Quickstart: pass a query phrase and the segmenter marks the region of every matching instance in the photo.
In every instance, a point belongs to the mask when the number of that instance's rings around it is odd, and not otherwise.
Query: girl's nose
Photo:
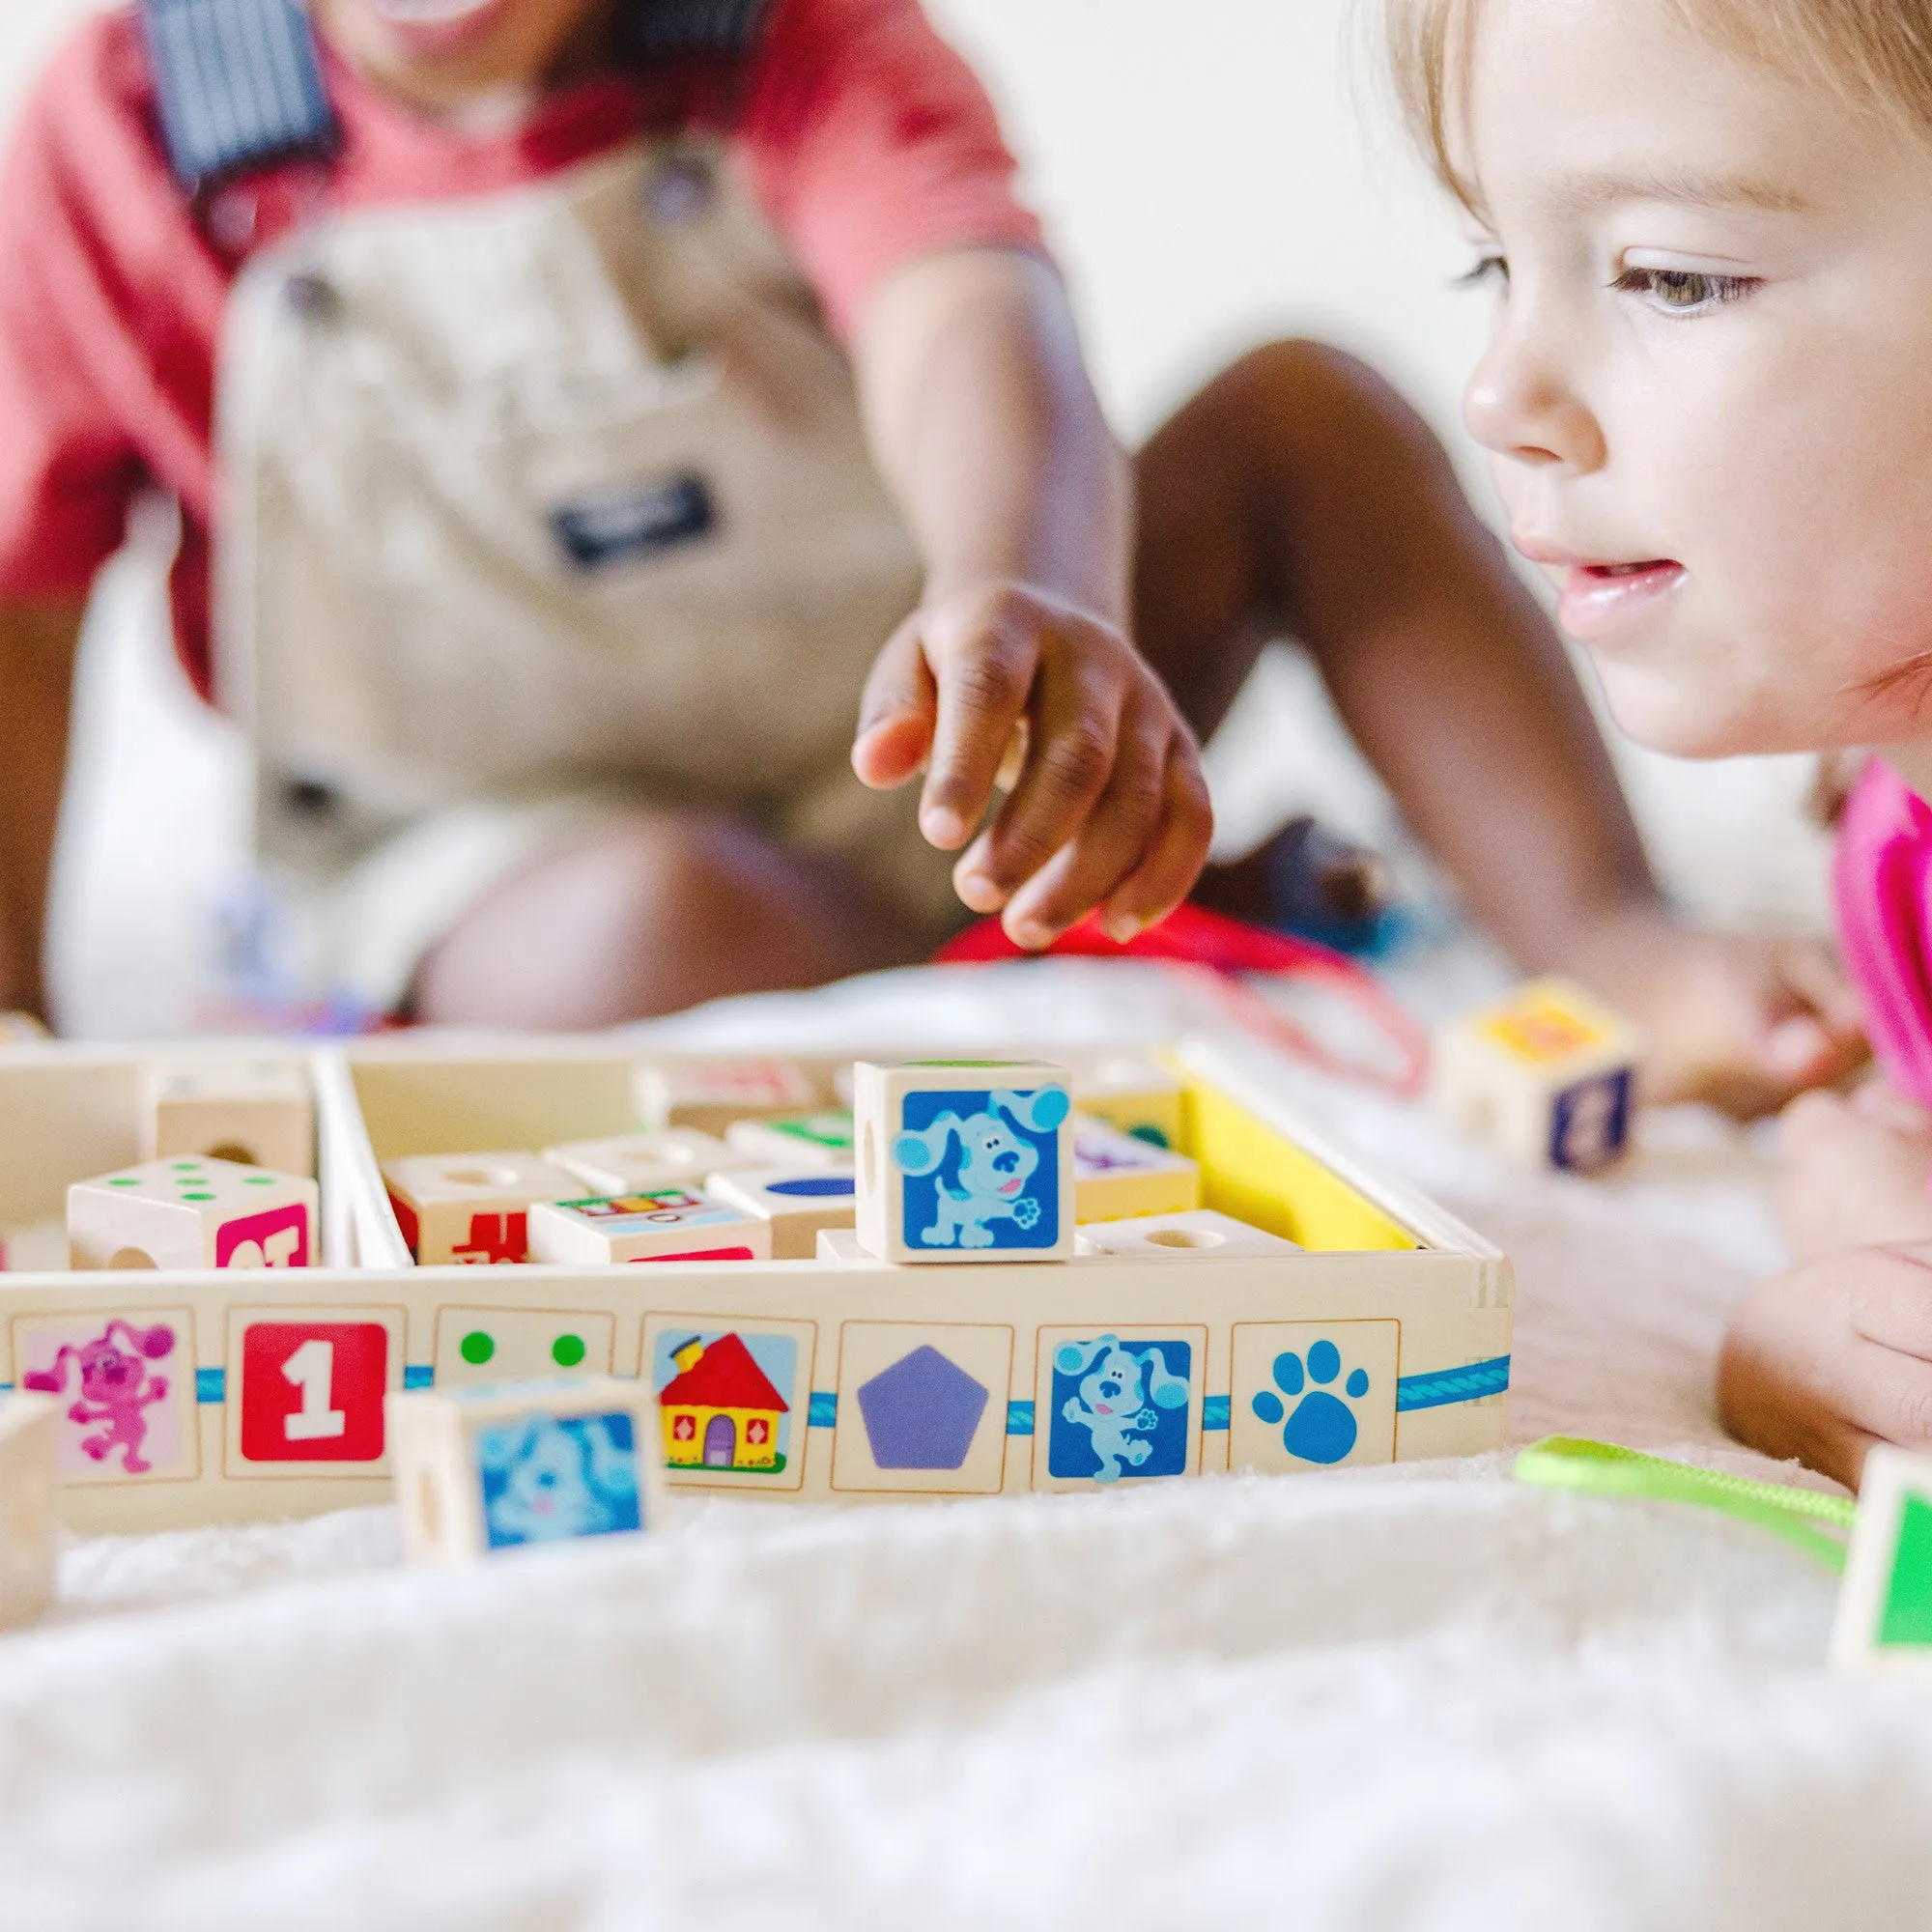
[[[1530,465],[1561,464],[1584,473],[1602,467],[1608,453],[1601,425],[1566,376],[1554,345],[1505,317],[1471,378],[1463,397],[1464,422],[1474,437],[1495,455]]]

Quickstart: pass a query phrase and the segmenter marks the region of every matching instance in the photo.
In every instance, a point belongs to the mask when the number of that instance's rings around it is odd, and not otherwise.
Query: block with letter
[[[1198,1209],[1187,1212],[1082,1225],[1076,1237],[1079,1255],[1155,1261],[1195,1261],[1276,1255],[1289,1256],[1303,1252],[1297,1244],[1213,1210]]]
[[[1200,1207],[1201,1189],[1199,1167],[1191,1159],[1077,1113],[1072,1118],[1074,1183],[1076,1221],[1084,1223],[1189,1212]]]
[[[68,1195],[70,1264],[74,1269],[307,1267],[316,1264],[319,1195],[314,1180],[209,1157],[181,1157],[149,1163],[71,1186]]]
[[[647,1128],[687,1127],[721,1135],[741,1119],[807,1113],[822,1104],[817,1085],[798,1063],[787,1059],[753,1058],[740,1060],[673,1064],[644,1063],[635,1075],[635,1098],[639,1119]]]
[[[858,1232],[862,1245],[877,1259],[900,1263],[1065,1261],[1072,1257],[1075,1215],[1070,1088],[1066,1069],[1050,1064],[1007,1062],[860,1062],[855,1068],[855,1115],[858,1142]]]
[[[1557,978],[1522,985],[1500,1005],[1463,1017],[1441,1030],[1435,1043],[1433,1083],[1436,1110],[1453,1127],[1489,1143],[1523,1165],[1587,1174],[1606,1169],[1623,1156],[1630,1143],[1641,1041],[1635,1027],[1580,988]]]
[[[644,1381],[596,1377],[565,1377],[390,1396],[387,1416],[406,1552],[415,1564],[460,1564],[512,1548],[651,1531],[663,1527],[666,1495],[654,1393]]]
[[[315,1173],[314,1104],[307,1074],[300,1061],[284,1057],[222,1058],[209,1056],[189,1061],[168,1061],[150,1065],[144,1073],[141,1151],[143,1161],[203,1154],[301,1177]]]
[[[1074,1103],[1080,1112],[1154,1146],[1180,1149],[1184,1138],[1182,1083],[1144,1059],[1115,1054],[1075,1060],[1072,1069]]]
[[[1869,1674],[1889,1674],[1932,1682],[1932,1457],[1881,1444],[1868,1452],[1860,1488],[1859,1504],[1831,1645],[1833,1667]]]
[[[708,1172],[733,1164],[733,1151],[719,1137],[691,1128],[670,1128],[655,1132],[556,1145],[544,1150],[544,1158],[577,1176],[588,1192],[610,1195],[700,1180]]]
[[[58,1404],[43,1395],[16,1394],[0,1397],[0,1628],[24,1624],[41,1615],[53,1602],[56,1567]]]
[[[747,1261],[771,1259],[771,1227],[757,1216],[698,1190],[676,1186],[606,1198],[581,1199],[532,1205],[529,1215],[530,1259],[553,1264],[592,1265],[665,1261]]]
[[[732,1124],[725,1135],[733,1151],[761,1164],[786,1166],[812,1164],[848,1170],[854,1162],[855,1137],[853,1117],[849,1110],[838,1109],[808,1114],[741,1121]]]
[[[724,1170],[709,1176],[704,1190],[707,1195],[763,1220],[769,1227],[773,1260],[812,1260],[817,1253],[817,1236],[822,1230],[853,1228],[856,1210],[856,1184],[853,1171],[820,1167]]]
[[[528,1259],[527,1217],[533,1204],[580,1196],[584,1184],[578,1176],[527,1150],[481,1153],[403,1157],[383,1162],[383,1176],[405,1241],[419,1265],[519,1264]]]

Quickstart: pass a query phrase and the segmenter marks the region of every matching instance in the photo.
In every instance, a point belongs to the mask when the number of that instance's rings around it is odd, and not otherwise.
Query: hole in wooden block
[[[1192,1228],[1168,1228],[1151,1232],[1146,1238],[1150,1244],[1172,1249],[1194,1250],[1217,1247],[1226,1243],[1227,1236],[1218,1230]]]
[[[152,1257],[144,1251],[131,1247],[126,1247],[116,1252],[109,1263],[110,1270],[155,1270],[158,1265]]]
[[[254,1149],[236,1142],[227,1142],[205,1151],[207,1157],[248,1166],[260,1165]]]
[[[516,1186],[520,1178],[516,1170],[502,1166],[487,1168],[477,1165],[445,1170],[442,1179],[450,1184],[468,1187],[490,1187],[504,1188]]]

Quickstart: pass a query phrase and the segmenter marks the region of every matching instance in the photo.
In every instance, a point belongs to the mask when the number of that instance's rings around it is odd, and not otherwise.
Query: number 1
[[[343,1436],[346,1432],[346,1411],[328,1406],[332,1389],[334,1344],[312,1338],[299,1346],[281,1367],[283,1378],[301,1390],[301,1409],[284,1418],[284,1435],[289,1441],[310,1441]]]

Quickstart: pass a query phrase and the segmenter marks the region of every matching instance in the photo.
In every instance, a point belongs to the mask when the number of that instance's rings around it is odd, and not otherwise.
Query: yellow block
[[[1306,1151],[1211,1086],[1190,1079],[1186,1091],[1187,1147],[1201,1167],[1204,1206],[1293,1241],[1310,1250],[1334,1252],[1412,1251],[1422,1246],[1411,1234]]]

